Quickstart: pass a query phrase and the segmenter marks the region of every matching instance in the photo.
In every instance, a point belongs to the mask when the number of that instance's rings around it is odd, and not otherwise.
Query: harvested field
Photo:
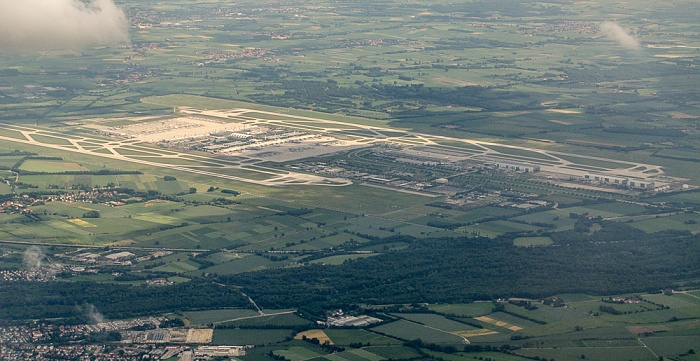
[[[82,219],[71,219],[67,221],[69,222],[82,227],[97,227],[97,226],[93,224]]]
[[[297,334],[294,338],[295,339],[299,340],[303,339],[304,336],[309,339],[313,339],[314,338],[318,339],[321,344],[327,343],[332,345],[333,341],[329,338],[323,330],[309,330]]]
[[[522,330],[522,327],[511,325],[505,322],[496,320],[492,318],[485,316],[481,316],[479,317],[475,317],[475,319],[483,322],[495,325],[499,327],[507,328],[508,329],[512,331],[517,331]]]
[[[207,344],[212,342],[213,334],[214,329],[189,329],[187,336],[187,343],[207,343]]]
[[[582,113],[580,111],[564,109],[547,109],[547,111],[556,113],[565,114],[578,114]]]

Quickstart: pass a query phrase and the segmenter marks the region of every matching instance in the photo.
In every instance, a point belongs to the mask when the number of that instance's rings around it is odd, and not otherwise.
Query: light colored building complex
[[[382,322],[382,320],[380,319],[365,315],[355,316],[348,316],[340,315],[336,317],[329,317],[327,321],[327,326],[344,327],[363,327],[372,324]]]
[[[526,172],[524,173],[538,172],[540,171],[540,167],[541,166],[527,163],[500,162],[496,163],[496,168],[506,170],[518,172]]]
[[[197,356],[225,357],[238,356],[245,356],[245,346],[200,346],[194,351],[194,355]]]
[[[586,174],[583,178],[588,181],[600,183],[610,185],[617,185],[622,187],[626,187],[640,189],[652,189],[655,187],[655,183],[653,182],[641,179],[632,179],[623,177],[606,175],[598,174]]]
[[[114,261],[122,259],[135,257],[136,256],[132,253],[128,252],[121,252],[117,253],[111,254],[104,256],[106,258]]]

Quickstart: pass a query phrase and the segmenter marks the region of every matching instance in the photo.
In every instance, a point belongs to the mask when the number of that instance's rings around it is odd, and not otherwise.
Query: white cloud
[[[0,0],[0,50],[33,50],[78,49],[89,45],[128,42],[128,22],[124,12],[120,9],[110,0]]]
[[[613,22],[605,22],[600,25],[600,29],[603,34],[607,37],[617,42],[622,46],[629,49],[640,49],[640,44],[637,38],[631,33],[629,31],[618,24]]]
[[[27,249],[23,255],[23,265],[27,268],[31,270],[41,268],[43,262],[45,258],[43,251],[37,246],[33,246]]]

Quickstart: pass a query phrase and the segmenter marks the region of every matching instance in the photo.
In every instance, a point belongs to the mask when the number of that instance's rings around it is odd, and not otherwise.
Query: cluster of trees
[[[82,217],[83,218],[100,218],[101,216],[101,214],[96,210],[91,210],[89,211],[84,213]]]
[[[302,208],[298,209],[291,209],[284,212],[281,212],[276,215],[288,215],[298,217],[308,214],[312,213],[314,211],[313,210],[306,208]]]
[[[433,219],[427,222],[427,226],[432,227],[452,230],[456,229],[465,225],[464,223],[451,221],[452,220],[440,219]]]
[[[602,312],[608,313],[614,315],[619,315],[624,313],[620,311],[611,306],[602,305],[600,306],[599,307],[599,311]]]

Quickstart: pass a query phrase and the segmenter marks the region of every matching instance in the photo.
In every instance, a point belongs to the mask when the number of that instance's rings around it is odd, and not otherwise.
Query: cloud
[[[47,50],[68,49],[75,50],[90,45],[129,42],[128,22],[124,12],[115,5],[112,0],[0,0],[0,50],[13,50],[17,51],[32,50]]]
[[[629,49],[638,49],[641,47],[639,42],[637,38],[631,33],[629,31],[618,24],[613,22],[605,22],[600,25],[600,31],[607,37],[619,43],[623,47]]]
[[[76,306],[79,312],[81,312],[87,321],[91,324],[96,324],[105,322],[105,318],[93,304],[88,303],[83,306]]]
[[[26,268],[30,269],[36,269],[41,268],[43,260],[44,260],[45,256],[43,252],[38,246],[33,246],[27,249],[23,255],[23,264]]]

